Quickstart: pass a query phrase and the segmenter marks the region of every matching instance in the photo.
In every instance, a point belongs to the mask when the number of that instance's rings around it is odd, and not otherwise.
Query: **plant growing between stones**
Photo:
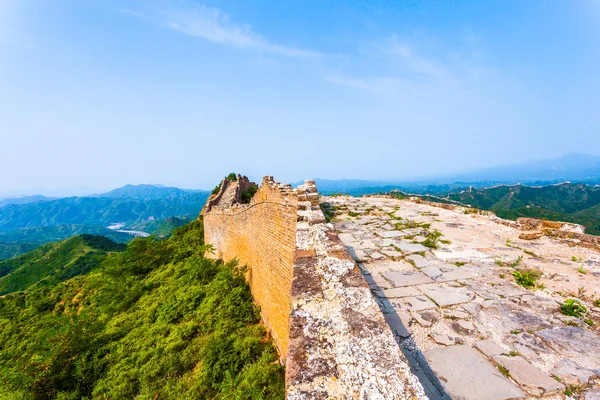
[[[505,367],[501,365],[500,365],[497,367],[500,372],[501,372],[504,377],[508,379],[510,378],[510,374],[509,370]]]
[[[524,269],[520,270],[513,271],[513,276],[515,279],[517,284],[526,288],[531,288],[535,287],[538,279],[542,276],[542,272],[538,270],[528,269]]]
[[[561,311],[563,315],[569,316],[580,317],[584,315],[587,311],[586,307],[581,304],[579,300],[575,299],[567,299],[561,306]]]
[[[514,268],[515,268],[520,265],[523,259],[523,256],[518,256],[516,260],[508,265],[509,267]]]

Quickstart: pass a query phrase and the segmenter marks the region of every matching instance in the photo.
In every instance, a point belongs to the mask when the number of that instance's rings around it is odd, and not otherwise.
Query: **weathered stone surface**
[[[428,249],[428,248],[420,244],[416,244],[401,242],[400,242],[395,246],[397,247],[403,252],[407,254],[417,253],[421,252],[429,250]]]
[[[479,341],[474,343],[474,346],[479,350],[485,355],[490,358],[501,355],[506,352],[504,349],[497,344],[491,339]]]
[[[429,277],[419,271],[401,272],[392,271],[388,271],[383,273],[384,276],[392,282],[395,287],[406,286],[410,286],[433,282]]]
[[[372,275],[372,279],[377,286],[382,289],[392,288],[392,284],[382,276],[380,274],[376,273]]]
[[[472,278],[476,276],[474,272],[465,268],[458,268],[448,272],[443,272],[441,276],[435,279],[438,282],[443,282],[455,280],[459,280]]]
[[[438,344],[446,346],[450,346],[456,344],[455,338],[450,336],[446,334],[435,333],[435,332],[430,334],[430,336],[433,340],[435,342]]]
[[[412,254],[414,255],[407,256],[406,259],[412,261],[418,269],[419,268],[423,268],[428,267],[432,265],[432,262],[426,259],[422,256],[418,254]]]
[[[418,286],[419,290],[420,290],[437,304],[442,307],[463,303],[467,302],[472,298],[472,293],[465,289],[459,288],[449,288],[436,284],[431,284],[429,285],[422,285]]]
[[[417,311],[434,308],[436,307],[436,304],[423,295],[418,295],[420,296],[415,296],[407,297],[403,299],[409,306],[411,310]]]
[[[384,296],[387,298],[398,298],[418,295],[421,293],[414,287],[398,287],[400,288],[386,289],[382,291]]]
[[[424,354],[432,369],[438,377],[448,394],[455,400],[497,400],[522,399],[526,396],[520,389],[507,379],[482,355],[478,351],[467,345],[459,345],[428,350]]]
[[[545,359],[547,359],[556,356],[556,353],[543,342],[539,337],[527,332],[522,332],[518,334],[509,336],[509,343],[513,337],[512,347],[524,357],[530,361],[537,361],[543,363]]]
[[[405,236],[405,233],[401,231],[393,230],[389,231],[387,231],[381,232],[380,236],[384,238],[396,238],[400,237]]]
[[[428,266],[421,269],[421,271],[432,279],[435,280],[441,276],[442,275],[442,271],[437,267],[432,265],[433,266]]]
[[[557,352],[564,357],[576,361],[580,366],[591,369],[597,369],[600,365],[600,339],[597,335],[579,328],[568,326],[555,329],[538,330],[535,334],[544,340]]]
[[[456,319],[464,319],[469,317],[469,314],[463,311],[457,310],[449,310],[445,311],[445,316],[449,318]]]
[[[584,400],[600,400],[600,386],[596,386],[587,390],[584,395]]]
[[[382,247],[397,246],[398,244],[398,242],[392,239],[383,239],[377,242],[377,246]]]
[[[453,329],[457,332],[461,334],[467,335],[470,334],[476,330],[476,329],[473,323],[468,321],[463,320],[454,321],[451,325]]]
[[[527,392],[535,396],[542,396],[554,394],[564,391],[564,385],[537,369],[520,356],[511,357],[502,355],[493,357],[494,361],[503,366],[508,370],[511,377]]]
[[[369,257],[372,259],[377,260],[385,259],[385,256],[382,254],[378,252],[374,252],[370,254],[369,253]]]
[[[552,231],[558,240],[545,236],[533,242],[527,242],[519,238],[522,226],[516,222],[500,220],[491,214],[483,213],[463,214],[464,208],[451,205],[438,205],[434,207],[427,202],[400,201],[382,197],[365,197],[349,201],[337,197],[333,202],[359,213],[369,208],[378,210],[366,219],[354,219],[351,226],[343,225],[342,232],[351,234],[357,242],[377,242],[382,239],[393,239],[401,246],[409,246],[438,229],[452,243],[440,245],[439,249],[419,248],[425,253],[416,252],[414,247],[400,252],[390,246],[367,250],[385,255],[386,259],[370,261],[364,266],[373,273],[384,271],[397,279],[392,282],[400,288],[437,285],[445,290],[456,290],[471,295],[465,302],[415,311],[425,301],[417,303],[416,295],[388,298],[395,306],[389,308],[391,313],[408,313],[410,340],[402,341],[404,350],[416,352],[438,346],[456,346],[465,343],[476,346],[481,355],[494,368],[492,357],[517,351],[548,378],[553,370],[561,371],[567,379],[585,379],[590,372],[600,373],[598,366],[591,368],[591,364],[599,365],[593,350],[565,352],[534,332],[565,327],[559,307],[564,301],[564,293],[570,296],[586,294],[582,301],[589,311],[586,317],[594,318],[596,325],[589,327],[580,319],[575,320],[583,330],[596,337],[600,308],[595,308],[589,299],[600,298],[600,254],[587,248],[571,247],[565,244],[568,239],[572,244],[591,240],[578,233],[570,239],[566,232]],[[508,266],[520,258],[520,268],[537,268],[545,273],[538,281],[547,287],[543,290],[530,290],[517,285]],[[394,231],[393,226],[416,226],[401,230],[405,236],[384,237],[383,232]],[[424,317],[428,311],[443,319],[436,321]],[[561,359],[574,361],[575,366],[558,363]],[[388,213],[393,213],[402,219],[391,220]],[[587,275],[577,271],[582,262]],[[592,246],[599,244],[595,239],[586,244]],[[482,338],[491,338],[488,348]],[[418,283],[425,279],[423,275],[429,279],[428,283]],[[551,400],[557,399],[563,394],[557,393]],[[580,262],[571,262],[575,255]],[[432,300],[436,295],[428,293]],[[535,221],[540,227],[543,222]],[[416,270],[422,274],[412,274]]]
[[[415,311],[416,312],[412,312],[412,315],[413,317],[417,322],[420,325],[424,327],[431,327],[433,323],[430,321],[423,318],[420,313]]]
[[[557,366],[549,373],[560,378],[562,382],[568,385],[584,385],[588,383],[590,379],[595,378],[596,374],[592,371],[581,367],[577,365],[574,361],[567,359],[562,359]]]
[[[380,250],[381,252],[382,253],[389,257],[399,258],[404,256],[404,254],[395,250],[388,249],[386,248],[387,249],[382,249]]]

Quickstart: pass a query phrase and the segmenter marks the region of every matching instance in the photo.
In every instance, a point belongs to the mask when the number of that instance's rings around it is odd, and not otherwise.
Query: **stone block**
[[[452,288],[446,287],[436,284],[432,284],[430,285],[422,285],[418,287],[422,292],[442,307],[464,303],[468,302],[472,299],[473,293],[463,288]]]
[[[519,388],[506,378],[478,351],[467,345],[458,345],[454,346],[443,347],[427,350],[424,354],[431,368],[438,378],[446,391],[452,399],[469,400],[508,400],[525,399],[525,394]]]
[[[596,374],[592,371],[581,367],[571,360],[567,359],[562,359],[554,369],[549,373],[560,378],[562,382],[568,385],[574,385],[579,386],[588,384],[589,380],[596,377]]]
[[[504,354],[507,351],[501,347],[497,344],[491,339],[479,341],[474,343],[474,346],[479,350],[485,355],[490,358]]]
[[[494,361],[506,368],[513,379],[528,393],[535,396],[546,396],[563,392],[565,388],[563,384],[555,380],[532,365],[523,358],[519,356],[511,357],[502,355],[493,357]]]
[[[424,310],[428,309],[437,308],[436,304],[434,303],[425,296],[421,295],[416,296],[412,296],[403,298],[403,299],[408,305],[411,310],[416,311]]]
[[[398,298],[418,295],[421,293],[414,287],[399,287],[397,288],[389,289],[385,289],[384,288],[383,293],[386,298]]]
[[[383,273],[384,276],[392,282],[395,287],[410,286],[418,285],[433,282],[428,276],[420,272],[413,269],[413,271],[406,272],[392,271],[388,271]]]
[[[426,259],[422,256],[418,254],[412,254],[414,255],[407,256],[406,259],[412,261],[418,269],[419,268],[423,268],[428,267],[432,265],[432,262]]]

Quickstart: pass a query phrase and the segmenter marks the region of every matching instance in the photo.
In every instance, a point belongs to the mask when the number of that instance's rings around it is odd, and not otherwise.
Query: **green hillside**
[[[80,235],[58,243],[49,243],[31,252],[11,259],[0,262],[0,295],[25,290],[36,285],[52,285],[79,275],[82,275],[98,267],[108,252],[123,251],[126,245],[116,243],[106,237],[90,235]]]
[[[38,287],[0,297],[0,399],[280,399],[284,399],[284,371],[277,361],[277,355],[260,322],[259,310],[255,307],[242,269],[232,263],[224,264],[204,257],[202,222],[196,221],[176,230],[169,240],[134,239],[123,252],[109,254],[94,271],[59,284]],[[51,252],[48,248],[61,248],[66,256],[56,258],[58,264],[72,260],[66,254],[72,255],[82,239],[78,238],[55,245],[48,245],[22,258],[38,260]]]
[[[10,259],[11,258],[32,251],[40,246],[43,243],[33,242],[24,242],[22,243],[0,243],[0,260]]]
[[[509,186],[501,186],[483,189],[472,189],[456,193],[450,193],[446,198],[477,208],[494,211],[500,217],[513,220],[519,217],[528,217],[577,223],[585,226],[587,233],[600,235],[600,187],[581,184],[564,183],[564,184],[536,187],[531,187],[519,185]]]

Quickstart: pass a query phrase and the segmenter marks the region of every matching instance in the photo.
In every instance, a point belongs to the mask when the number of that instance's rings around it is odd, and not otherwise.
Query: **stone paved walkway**
[[[519,240],[520,231],[493,222],[490,217],[449,210],[404,200],[379,197],[356,198],[342,197],[323,197],[324,206],[334,212],[333,223],[341,239],[356,259],[403,351],[422,375],[430,378],[429,392],[432,397],[449,396],[454,399],[506,399],[547,398],[600,399],[600,340],[598,329],[600,321],[600,254],[587,248],[571,247],[546,237],[530,241]],[[563,315],[560,307],[569,299],[576,299],[587,311],[579,317]],[[517,284],[515,276],[519,277],[524,286]]]

